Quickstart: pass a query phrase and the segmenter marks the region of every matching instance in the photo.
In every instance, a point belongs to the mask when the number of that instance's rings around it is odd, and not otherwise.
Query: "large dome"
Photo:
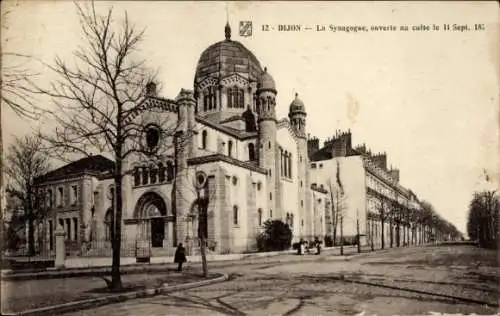
[[[196,68],[195,79],[195,83],[197,83],[211,75],[220,78],[234,73],[247,74],[250,81],[256,81],[263,71],[259,62],[255,55],[242,44],[239,42],[231,40],[231,30],[227,24],[225,29],[226,39],[210,46],[202,52]]]

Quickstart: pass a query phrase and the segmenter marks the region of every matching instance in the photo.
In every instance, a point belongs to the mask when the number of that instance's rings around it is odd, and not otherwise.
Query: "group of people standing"
[[[312,248],[316,248],[316,255],[320,255],[321,251],[321,241],[316,237],[314,241],[312,242],[307,242],[303,239],[301,238],[299,242],[298,249],[298,255],[303,255],[307,253],[310,254]]]

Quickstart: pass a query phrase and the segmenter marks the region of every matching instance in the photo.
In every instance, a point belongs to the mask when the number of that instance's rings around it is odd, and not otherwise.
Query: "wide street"
[[[497,263],[495,252],[464,245],[456,246],[435,246],[403,248],[364,254],[346,261],[330,254],[291,258],[290,262],[276,263],[254,260],[250,262],[243,260],[239,263],[226,266],[222,263],[213,265],[211,270],[230,274],[230,281],[209,286],[142,299],[137,299],[73,313],[66,315],[85,315],[89,313],[108,316],[117,315],[353,315],[357,314],[370,315],[420,315],[433,313],[473,313],[491,315],[498,311],[500,270]],[[191,264],[193,270],[199,264]]]

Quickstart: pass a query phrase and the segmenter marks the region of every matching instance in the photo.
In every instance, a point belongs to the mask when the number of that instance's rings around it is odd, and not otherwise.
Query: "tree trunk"
[[[340,254],[342,255],[344,254],[343,243],[343,213],[340,217]]]
[[[396,239],[396,247],[400,247],[401,245],[401,225],[398,219],[398,222],[396,224],[396,234],[397,232]]]
[[[393,222],[391,217],[389,220],[390,236],[390,248],[393,248],[393,244],[394,240],[393,242],[394,237],[393,230]]]
[[[370,223],[371,227],[371,231],[370,229],[371,233],[370,235],[371,243],[371,250],[374,251],[374,223],[375,221],[373,220],[372,219]]]
[[[361,253],[360,236],[359,219],[356,219],[357,238],[357,252],[360,253]]]
[[[403,241],[403,246],[407,245],[406,244],[406,226],[404,223],[402,226],[403,232],[403,237],[402,235],[403,239],[402,237]]]
[[[384,225],[385,223],[383,222],[385,222],[382,216],[381,225],[381,249],[384,249],[385,247],[385,240],[384,242],[385,236],[385,231],[384,233],[385,229]]]
[[[338,191],[336,194],[336,209],[334,210],[335,214],[334,213],[335,219],[335,220],[333,232],[333,245],[336,246],[337,246],[337,242],[336,238],[337,234],[337,230],[339,215],[339,210]]]
[[[30,210],[30,214],[28,216],[28,250],[29,256],[34,256],[35,254],[34,225],[33,217]]]
[[[35,254],[35,250],[34,229],[34,218],[33,214],[32,193],[31,195],[32,190],[28,183],[26,188],[26,204],[25,202],[28,228],[28,252],[29,256],[34,256]]]
[[[122,287],[120,268],[120,264],[121,254],[120,252],[121,248],[121,232],[122,210],[123,203],[122,202],[122,159],[117,154],[115,176],[114,183],[115,181],[115,187],[114,191],[116,207],[114,213],[115,215],[113,219],[114,227],[112,231],[113,235],[112,238],[113,242],[112,249],[112,255],[111,288],[115,290],[123,288]]]
[[[205,234],[207,221],[207,211],[208,203],[202,202],[200,195],[200,191],[198,188],[197,192],[198,204],[198,209],[201,214],[199,214],[199,225],[201,225],[199,232],[201,245],[200,246],[201,253],[202,263],[203,274],[204,278],[208,278],[208,269],[206,255],[206,238]]]

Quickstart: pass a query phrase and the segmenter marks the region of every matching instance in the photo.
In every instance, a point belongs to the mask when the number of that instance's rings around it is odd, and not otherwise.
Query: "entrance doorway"
[[[165,223],[164,218],[151,218],[151,243],[152,247],[163,247],[163,242],[165,235]]]

